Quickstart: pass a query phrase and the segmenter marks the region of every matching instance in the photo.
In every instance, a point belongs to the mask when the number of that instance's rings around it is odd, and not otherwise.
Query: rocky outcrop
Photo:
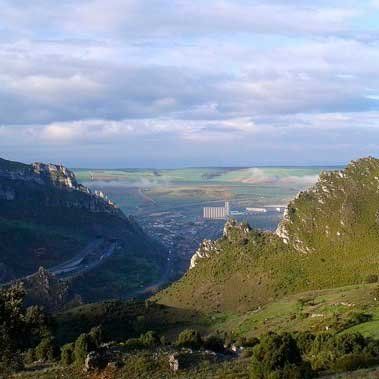
[[[181,370],[192,368],[198,366],[205,361],[213,363],[224,361],[226,358],[224,355],[215,353],[215,352],[207,350],[201,351],[194,351],[190,349],[183,349],[180,351],[174,352],[168,356],[168,360],[169,366],[171,371],[175,373]]]
[[[92,191],[88,188],[78,183],[76,179],[75,175],[72,171],[61,165],[38,163],[27,165],[0,159],[0,200],[4,200],[11,201],[25,198],[25,186],[31,187],[34,192],[46,192],[43,206],[54,207],[80,208],[89,210],[92,212],[100,212],[112,214],[121,217],[125,217],[119,209],[105,194],[100,191]],[[72,195],[63,196],[60,191]],[[57,195],[48,190],[58,191]]]
[[[215,254],[219,254],[220,250],[217,245],[217,241],[205,240],[203,240],[199,247],[194,254],[191,259],[190,264],[190,269],[194,268],[200,260],[208,258]]]
[[[67,307],[81,304],[81,300],[79,296],[74,293],[67,282],[59,279],[42,267],[35,273],[22,280],[23,285],[26,291],[26,300],[27,304],[37,304],[45,307],[48,311],[53,312],[59,311]]]
[[[371,157],[367,157],[350,163],[344,170],[321,173],[318,182],[311,188],[298,194],[295,199],[290,202],[278,227],[275,234],[285,243],[299,252],[306,254],[315,252],[327,246],[339,247],[350,243],[359,235],[370,235],[371,231],[378,225],[379,203],[379,160]],[[363,233],[366,228],[367,232]]]
[[[189,269],[193,269],[197,264],[200,260],[209,258],[216,254],[220,254],[221,250],[219,246],[218,241],[207,240],[203,240],[191,259]],[[224,225],[223,233],[223,237],[230,240],[236,237],[239,239],[247,239],[252,229],[247,223],[239,223],[234,219],[230,218]]]
[[[235,220],[235,219],[231,218],[225,223],[223,231],[223,237],[229,239],[233,238],[233,234],[237,233],[240,238],[246,238],[248,237],[251,230],[252,230],[250,226],[246,223],[240,223]]]
[[[101,370],[107,367],[113,368],[115,369],[120,368],[123,364],[122,359],[122,355],[119,351],[115,351],[112,346],[103,345],[95,351],[89,352],[85,360],[83,370],[85,372],[91,373],[92,372]]]

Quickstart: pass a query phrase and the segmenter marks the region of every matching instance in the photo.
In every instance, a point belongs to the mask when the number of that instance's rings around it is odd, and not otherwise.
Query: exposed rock
[[[229,240],[233,231],[237,231],[240,237],[244,238],[248,237],[251,230],[251,227],[246,223],[240,223],[235,220],[235,219],[231,218],[230,217],[226,223],[225,223],[223,231],[223,236]]]
[[[179,360],[177,354],[171,354],[169,357],[169,366],[171,371],[176,372],[179,370]]]
[[[96,371],[104,369],[105,367],[109,367],[115,369],[122,367],[122,361],[121,356],[118,352],[114,352],[107,346],[102,346],[99,350],[90,352],[86,357],[83,370],[86,372]]]
[[[204,351],[193,351],[190,349],[183,349],[183,350],[169,355],[168,359],[169,361],[169,366],[172,371],[175,372],[182,369],[187,369],[198,365],[204,361],[209,361],[213,363],[225,359],[225,357],[218,356],[215,352],[206,350]]]
[[[100,352],[92,351],[86,357],[83,370],[86,372],[95,371],[101,369],[103,369],[107,364],[107,363],[104,359],[103,355]]]
[[[0,200],[12,200],[23,199],[24,193],[18,184],[24,182],[29,183],[36,190],[44,190],[50,187],[56,190],[61,190],[67,192],[75,192],[81,195],[68,197],[63,199],[62,196],[55,196],[50,193],[45,196],[45,206],[62,206],[70,208],[82,208],[90,210],[92,212],[101,212],[113,214],[121,217],[125,217],[119,209],[105,194],[100,191],[92,191],[88,188],[78,183],[76,179],[75,175],[72,171],[61,165],[38,163],[27,165],[0,159]]]
[[[218,241],[207,240],[203,240],[191,259],[189,270],[190,269],[194,268],[201,259],[207,259],[211,257],[215,254],[219,254],[221,250],[218,245]],[[248,224],[244,223],[238,223],[235,219],[231,218],[224,224],[223,237],[229,239],[230,239],[237,235],[239,239],[247,239],[252,229]]]
[[[197,264],[199,260],[207,258],[210,258],[213,254],[217,254],[221,251],[220,250],[217,245],[217,241],[205,240],[203,240],[198,249],[194,254],[191,259],[190,265],[190,269],[194,268]]]

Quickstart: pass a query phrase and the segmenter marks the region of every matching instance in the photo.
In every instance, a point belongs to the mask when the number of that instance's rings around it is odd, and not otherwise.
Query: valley
[[[264,230],[275,230],[283,215],[274,208],[279,206],[283,210],[291,198],[317,180],[318,174],[324,170],[331,170],[336,167],[261,167],[259,168],[195,168],[164,170],[131,169],[105,170],[96,169],[90,170],[74,170],[79,181],[91,189],[101,191],[118,204],[125,214],[131,214],[149,235],[162,242],[171,253],[172,265],[171,280],[180,278],[188,268],[190,259],[202,240],[207,239],[215,240],[221,236],[225,220],[205,220],[202,215],[203,206],[223,206],[225,199],[230,202],[234,218],[240,221],[246,221],[254,228]],[[250,207],[269,207],[267,212],[263,213],[245,211]]]
[[[347,371],[353,370],[367,378],[379,371],[378,305],[379,293],[378,257],[375,250],[378,245],[379,160],[371,157],[353,161],[343,170],[324,169],[313,184],[315,168],[267,169],[271,176],[262,169],[205,169],[198,169],[189,176],[186,170],[181,170],[180,177],[187,175],[185,184],[170,171],[171,183],[159,172],[138,174],[138,182],[125,178],[125,171],[103,171],[97,180],[95,171],[78,171],[79,181],[69,172],[42,183],[31,168],[22,166],[37,184],[26,195],[35,199],[37,193],[57,233],[79,239],[76,249],[57,262],[21,278],[21,283],[6,283],[0,291],[0,302],[9,313],[4,313],[6,328],[15,336],[24,328],[27,338],[13,345],[23,369],[17,378],[27,378],[74,377],[93,378],[100,374],[112,378],[206,378],[303,379],[341,373],[341,378],[348,378]],[[3,234],[9,239],[25,233],[26,224],[45,239],[49,238],[38,212],[19,213],[18,202],[20,179],[14,179],[14,164],[8,164],[3,202],[7,218],[3,223],[13,227]],[[225,200],[230,203],[220,210],[230,212],[233,218],[206,219],[202,214],[203,206],[222,206]],[[99,204],[94,208],[74,198],[78,194],[86,193],[82,201],[95,196]],[[54,196],[47,196],[49,207],[40,192],[53,191]],[[148,175],[158,176],[157,182],[147,184]],[[65,171],[57,166],[48,166],[50,171]],[[15,358],[3,353],[3,363]],[[68,175],[74,188],[66,189]],[[214,182],[217,176],[225,176],[224,181]],[[55,219],[56,208],[63,212]],[[21,325],[12,330],[14,320]],[[62,222],[63,215],[73,223]],[[247,178],[246,170],[255,175]],[[291,195],[288,206],[283,205]],[[10,364],[11,371],[19,370]],[[26,254],[19,247],[18,254]],[[32,232],[27,238],[36,238]]]

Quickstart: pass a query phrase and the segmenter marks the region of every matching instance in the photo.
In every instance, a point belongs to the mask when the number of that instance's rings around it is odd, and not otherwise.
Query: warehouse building
[[[230,214],[230,207],[229,202],[225,202],[225,206],[223,207],[204,207],[203,210],[203,218],[206,219],[226,219]]]

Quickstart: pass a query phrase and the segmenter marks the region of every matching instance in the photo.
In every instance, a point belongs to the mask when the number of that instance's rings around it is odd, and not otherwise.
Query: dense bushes
[[[358,333],[337,334],[327,333],[323,333],[316,335],[306,332],[305,333],[283,334],[279,335],[274,333],[271,333],[263,337],[260,342],[253,350],[250,373],[251,377],[255,379],[278,378],[304,378],[311,377],[313,373],[326,370],[330,372],[343,372],[371,366],[379,363],[379,341],[374,340],[364,337]]]
[[[43,361],[52,361],[56,359],[58,355],[59,351],[59,349],[57,345],[54,337],[50,336],[49,336],[42,339],[35,349],[35,356],[36,360]]]
[[[65,366],[72,365],[70,364],[74,363],[74,343],[67,343],[69,344],[65,344],[61,349],[61,364],[63,364]]]
[[[179,335],[177,339],[176,344],[178,347],[183,347],[195,349],[199,349],[202,345],[202,339],[200,334],[198,331],[191,329],[187,329],[182,331]]]
[[[79,364],[83,364],[88,353],[96,349],[96,345],[93,339],[90,334],[82,333],[75,342],[74,349],[74,357],[75,363]]]
[[[220,352],[224,351],[224,341],[220,336],[216,335],[209,335],[204,339],[203,344],[205,349],[210,350],[216,352]]]
[[[274,333],[270,333],[261,339],[261,342],[254,348],[251,360],[250,376],[254,379],[281,378],[295,379],[310,378],[312,375],[310,364],[302,359],[301,353],[294,338],[289,334],[285,334],[279,335]]]
[[[33,350],[44,338],[48,336],[50,328],[50,320],[39,307],[24,308],[23,304],[25,293],[22,285],[16,285],[9,288],[0,290],[0,372],[5,373],[20,369],[23,365],[22,358],[22,353],[25,352],[29,361],[34,359],[34,354]]]

